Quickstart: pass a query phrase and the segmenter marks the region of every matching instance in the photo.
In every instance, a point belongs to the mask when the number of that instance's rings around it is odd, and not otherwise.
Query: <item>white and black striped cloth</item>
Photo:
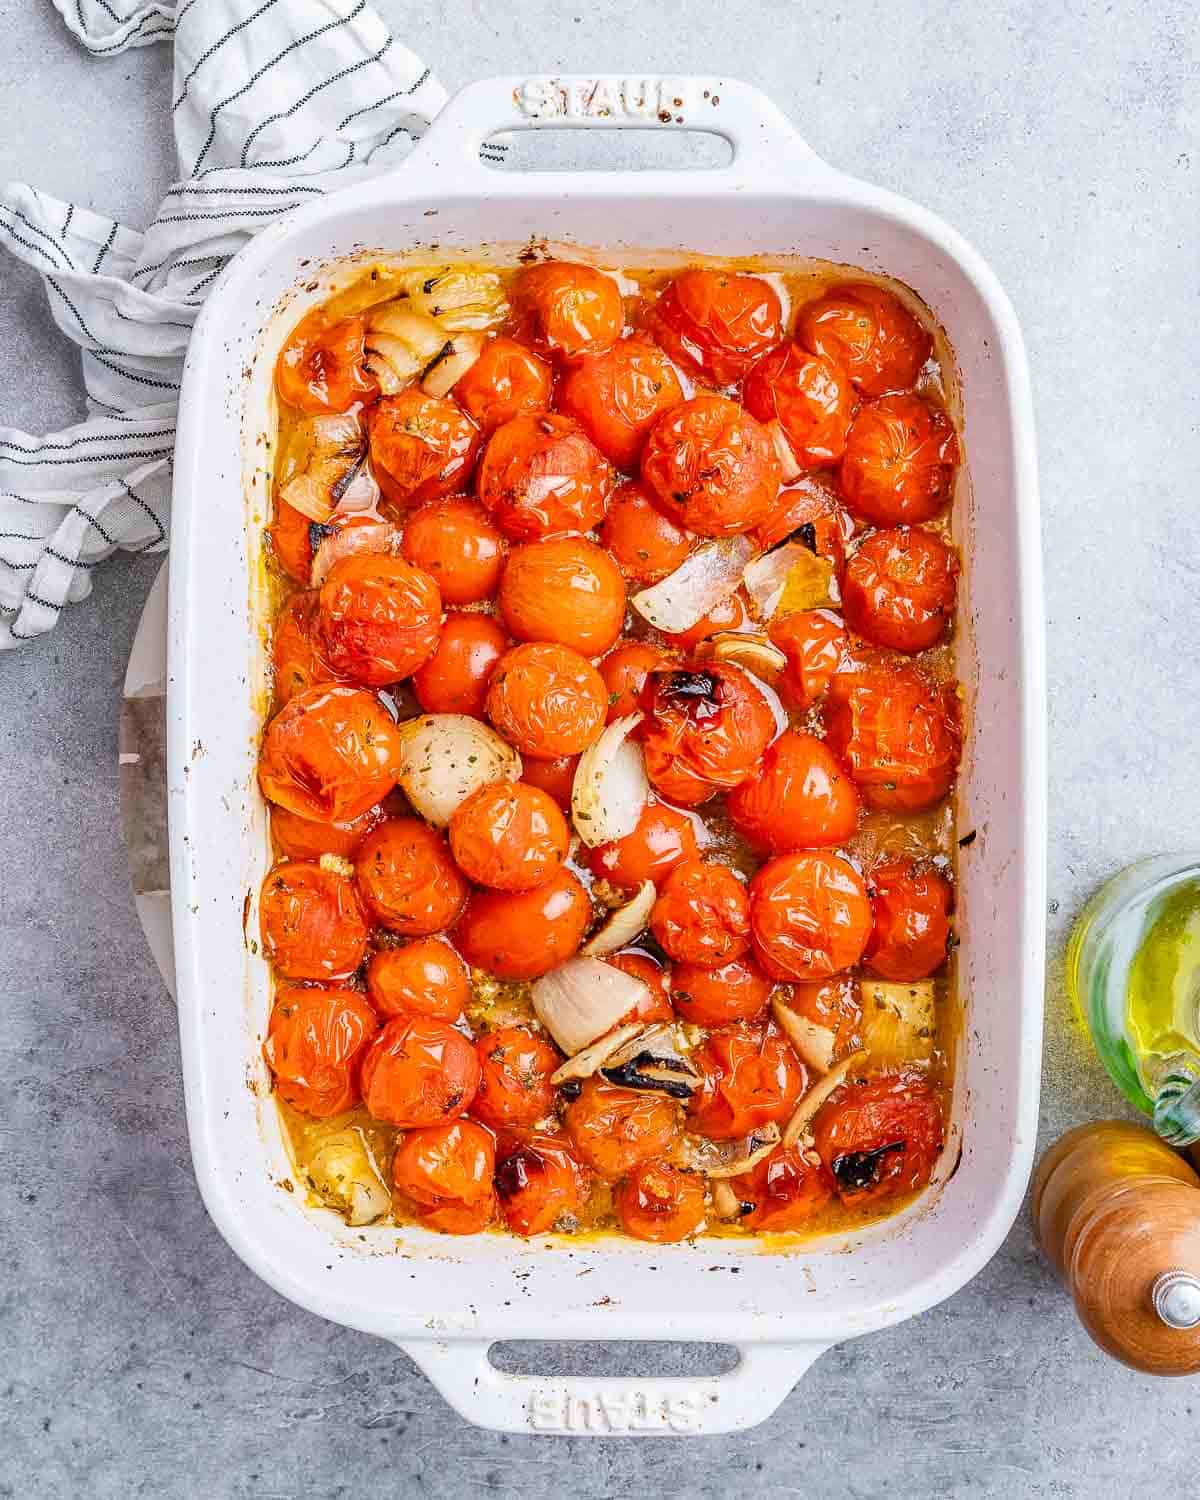
[[[256,231],[294,207],[357,177],[394,165],[445,102],[445,92],[422,63],[393,37],[363,0],[53,0],[70,30],[97,57],[174,37],[173,121],[180,175],[145,234],[17,183],[0,192],[0,246],[40,271],[57,325],[81,348],[89,419],[43,437],[0,425],[0,648],[13,646],[51,630],[64,604],[87,597],[90,569],[117,549],[157,551],[167,546],[176,404],[184,353],[198,309],[225,261]]]

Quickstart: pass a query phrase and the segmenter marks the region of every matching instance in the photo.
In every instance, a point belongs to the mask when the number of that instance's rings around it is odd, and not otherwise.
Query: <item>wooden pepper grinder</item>
[[[1064,1279],[1085,1329],[1102,1349],[1132,1367],[1151,1374],[1182,1375],[1200,1370],[1200,1178],[1187,1162],[1148,1129],[1112,1119],[1072,1129],[1045,1153],[1035,1174],[1032,1199],[1034,1227],[1040,1246]]]

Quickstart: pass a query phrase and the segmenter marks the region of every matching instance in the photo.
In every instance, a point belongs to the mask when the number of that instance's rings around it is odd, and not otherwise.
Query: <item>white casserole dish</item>
[[[818,160],[774,107],[752,88],[726,80],[491,79],[460,92],[399,171],[341,191],[263,232],[225,270],[196,325],[185,370],[177,446],[169,630],[169,770],[172,891],[184,1077],[195,1170],[208,1210],[236,1253],[282,1294],[324,1317],[397,1341],[469,1421],[513,1431],[713,1433],[745,1428],[770,1415],[806,1367],[829,1345],[895,1323],[949,1296],[980,1269],[1000,1245],[1021,1202],[1034,1147],[1040,1065],[1044,920],[1044,705],[1039,524],[1031,401],[1023,344],[1010,304],[982,259],[950,228],[911,203],[841,175]],[[784,1255],[730,1239],[663,1248],[615,1239],[549,1246],[492,1235],[456,1240],[411,1228],[354,1230],[280,1186],[291,1172],[259,1052],[270,1004],[267,966],[256,953],[256,894],[270,856],[254,768],[264,698],[259,578],[272,360],[306,293],[275,318],[282,299],[326,263],[362,250],[411,251],[414,259],[478,258],[481,244],[509,261],[523,243],[547,237],[616,264],[694,254],[816,257],[888,273],[914,289],[936,313],[958,358],[971,482],[959,484],[954,531],[969,560],[958,634],[973,727],[960,786],[959,829],[978,831],[961,861],[959,987],[965,1007],[949,1139],[938,1182],[901,1214],[843,1240],[825,1239]],[[527,173],[489,169],[478,154],[488,135],[538,123],[704,129],[727,137],[734,155],[728,167],[695,172]],[[741,1365],[712,1380],[547,1379],[499,1373],[486,1358],[491,1341],[515,1339],[713,1340],[738,1346]]]

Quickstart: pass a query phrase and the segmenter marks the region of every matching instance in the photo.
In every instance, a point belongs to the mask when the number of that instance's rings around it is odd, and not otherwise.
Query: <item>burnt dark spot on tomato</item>
[[[657,695],[660,705],[682,711],[691,721],[700,722],[713,717],[720,712],[720,681],[712,672],[677,670],[654,675],[657,680]]]
[[[581,1096],[582,1090],[582,1081],[577,1079],[570,1079],[560,1085],[560,1092],[562,1097],[569,1102],[573,1102]]]
[[[539,1157],[527,1150],[519,1150],[508,1157],[497,1166],[494,1176],[495,1189],[501,1202],[507,1202],[529,1186],[532,1177],[538,1175],[544,1167]]]
[[[977,830],[973,829],[957,841],[960,848],[966,848],[973,844],[977,837]]]
[[[446,1110],[447,1114],[457,1109],[463,1098],[463,1091],[460,1089],[451,1092],[448,1096],[446,1102]]]
[[[665,968],[669,966],[671,961],[665,950],[648,928],[629,944],[631,948],[645,953],[652,958],[661,966]]]
[[[815,554],[817,550],[817,537],[815,525],[811,522],[804,522],[792,534],[791,539],[798,541],[810,551]]]
[[[323,540],[334,534],[336,528],[325,523],[310,522],[308,528],[308,537],[310,549],[315,552]]]
[[[850,1191],[863,1190],[876,1184],[879,1180],[883,1159],[890,1153],[905,1150],[906,1144],[904,1140],[895,1140],[868,1151],[845,1153],[835,1158],[832,1164],[832,1172],[840,1188]]]

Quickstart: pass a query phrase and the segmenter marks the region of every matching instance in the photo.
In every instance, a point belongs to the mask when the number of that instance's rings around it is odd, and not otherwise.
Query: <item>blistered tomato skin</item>
[[[620,1178],[644,1161],[668,1154],[678,1137],[680,1121],[677,1105],[663,1095],[628,1090],[592,1077],[584,1083],[580,1094],[565,1110],[564,1122],[576,1155],[600,1176],[610,1180]]]
[[[831,683],[824,710],[827,744],[848,768],[867,807],[900,812],[917,811],[935,804],[947,794],[957,771],[961,749],[957,699],[952,686],[934,686],[912,667],[870,667],[860,671],[839,673]]]
[[[479,470],[477,488],[479,499],[502,532],[514,541],[531,541],[565,532],[593,530],[603,518],[614,484],[614,473],[581,427],[570,418],[551,413],[519,416],[495,430],[487,444]]]
[[[769,976],[782,981],[822,979],[852,967],[860,960],[872,929],[872,913],[865,882],[845,857],[831,852],[818,851],[780,855],[764,864],[751,881],[749,893],[750,923],[756,959]]]
[[[730,1140],[745,1136],[764,1124],[785,1122],[793,1112],[807,1085],[807,1070],[785,1037],[771,1024],[765,1026],[742,1023],[714,1029],[691,1057],[703,1080],[688,1102],[689,1127],[714,1140]]]
[[[295,1108],[314,1117],[325,1118],[353,1108],[359,1101],[359,1067],[364,1051],[378,1031],[379,1022],[364,996],[351,989],[308,986],[278,990],[262,1054],[273,1076],[275,1091]]]
[[[506,560],[499,595],[500,614],[516,640],[557,642],[593,659],[609,649],[620,635],[625,616],[625,586],[620,572],[607,551],[582,537],[572,536],[540,541],[515,548]]]
[[[455,1120],[411,1131],[403,1138],[393,1157],[392,1171],[394,1186],[416,1203],[434,1207],[446,1199],[472,1205],[491,1197],[495,1158],[494,1142],[491,1133],[471,1120]]]
[[[748,411],[762,423],[778,420],[798,465],[805,470],[830,467],[840,461],[858,398],[845,371],[836,363],[822,355],[811,354],[797,343],[789,342],[766,354],[753,368],[743,386],[743,401]]]
[[[700,857],[696,816],[671,807],[651,797],[644,807],[632,832],[623,838],[594,848],[588,852],[588,862],[595,875],[625,889],[635,889],[648,879],[659,885],[680,863]]]
[[[402,754],[399,730],[373,693],[351,687],[316,687],[297,694],[267,725],[259,760],[259,783],[265,797],[305,819],[335,823],[351,822],[387,795],[396,784]]]
[[[465,1114],[476,1095],[481,1069],[474,1044],[446,1022],[424,1017],[401,1016],[388,1021],[370,1046],[362,1061],[361,1082],[363,1099],[370,1114],[378,1120],[407,1130],[440,1124]]]
[[[315,862],[289,861],[272,867],[262,884],[259,907],[260,931],[265,954],[281,975],[294,980],[333,980],[347,977],[359,967],[365,953],[368,931],[361,904],[352,880]]]
[[[745,593],[739,588],[686,630],[664,636],[671,646],[684,653],[690,652],[702,642],[719,633],[740,633],[754,628]]]
[[[666,878],[651,914],[649,928],[665,952],[676,962],[714,968],[740,956],[748,948],[750,928],[746,890],[727,867],[693,858],[678,865]]]
[[[382,555],[347,557],[333,566],[319,591],[318,626],[323,652],[336,672],[368,686],[385,686],[409,676],[432,656],[438,642],[442,613],[440,594],[434,579],[401,558]]]
[[[495,1217],[496,1207],[495,1195],[492,1194],[468,1204],[456,1199],[441,1199],[434,1205],[417,1207],[415,1217],[421,1227],[443,1233],[461,1235],[477,1234],[486,1229]]]
[[[526,1026],[504,1026],[485,1035],[477,1045],[481,1066],[480,1085],[471,1112],[478,1119],[498,1130],[531,1126],[553,1113],[557,1092],[550,1082],[551,1075],[561,1064],[562,1058],[550,1042]]]
[[[842,1086],[817,1115],[812,1125],[816,1148],[841,1200],[846,1203],[876,1202],[926,1185],[943,1144],[943,1125],[939,1103],[920,1074],[912,1072],[878,1074]]]
[[[403,947],[381,949],[372,956],[367,971],[368,994],[375,1009],[384,1018],[409,1015],[421,1015],[453,1023],[460,1018],[471,995],[469,972],[459,955],[441,938],[417,938]]]
[[[636,1238],[653,1243],[675,1243],[693,1235],[702,1225],[705,1214],[705,1196],[704,1179],[697,1173],[664,1160],[651,1160],[638,1165],[619,1186],[614,1196],[614,1206],[624,1231]]]
[[[662,650],[645,642],[628,641],[619,645],[600,662],[598,669],[608,692],[608,722],[640,712],[641,693],[650,672],[667,665],[668,659]]]
[[[672,1006],[682,1019],[692,1024],[709,1027],[758,1019],[765,1009],[773,987],[772,982],[750,958],[742,957],[713,968],[684,963],[676,964],[671,972],[670,993]]]
[[[325,658],[317,633],[317,593],[310,590],[295,594],[286,602],[275,623],[272,642],[272,655],[275,695],[278,702],[285,703],[298,693],[312,687],[341,680]]]
[[[681,566],[691,550],[692,539],[689,533],[658,507],[637,483],[624,484],[614,495],[600,529],[601,540],[629,582],[647,587],[668,576]]]
[[[462,910],[468,894],[467,884],[451,857],[444,837],[417,818],[389,818],[363,840],[356,855],[355,868],[359,891],[370,915],[389,930],[413,937],[433,934],[451,926]]]
[[[278,358],[275,373],[276,390],[282,402],[309,415],[322,415],[344,412],[357,402],[370,402],[378,393],[378,386],[365,367],[364,320],[359,316],[328,325],[319,307],[306,315],[291,333]]]
[[[547,1232],[579,1213],[583,1196],[583,1174],[564,1137],[533,1134],[498,1161],[495,1176],[496,1193],[509,1230],[525,1237]]]
[[[271,809],[271,832],[274,845],[280,853],[292,860],[319,860],[323,854],[333,854],[345,858],[351,857],[365,835],[381,821],[384,815],[381,808],[373,807],[347,823],[323,823],[300,817],[283,807],[276,806]]]
[[[622,470],[634,469],[646,434],[656,417],[684,401],[683,391],[677,375],[668,358],[656,345],[639,336],[622,339],[603,353],[583,357],[573,364],[562,381],[557,401],[560,410],[577,420],[610,463]]]
[[[908,653],[917,653],[937,644],[946,634],[954,614],[958,569],[954,554],[937,535],[924,530],[905,527],[879,531],[866,538],[849,561],[842,580],[843,610],[849,628],[873,644]]]
[[[954,894],[948,880],[933,867],[903,860],[881,863],[871,870],[868,882],[874,916],[874,929],[863,958],[864,967],[884,980],[904,982],[921,980],[933,974],[945,961],[950,931],[949,914]]]
[[[728,793],[727,811],[739,833],[759,852],[778,853],[800,849],[837,846],[849,840],[858,826],[859,799],[849,774],[822,741],[807,733],[789,729],[769,746],[763,756],[759,771]]]
[[[459,867],[473,883],[503,891],[526,891],[545,884],[561,868],[570,844],[570,832],[560,808],[548,794],[525,783],[500,781],[484,785],[464,801],[453,814],[449,827],[450,848]]]
[[[501,334],[489,340],[473,366],[456,384],[453,393],[458,403],[487,435],[517,415],[546,410],[550,405],[554,375],[549,365],[530,349]]]
[[[378,401],[367,416],[372,469],[386,499],[404,509],[461,492],[467,486],[479,452],[481,434],[475,424],[452,399],[428,396],[415,387]]]
[[[857,519],[882,527],[923,522],[936,518],[949,503],[960,450],[954,428],[944,411],[914,395],[891,395],[862,407],[853,421],[839,472],[839,488],[848,508]]]
[[[592,267],[576,263],[551,261],[523,268],[513,286],[513,303],[528,325],[535,341],[550,352],[567,358],[604,351],[621,335],[623,323],[623,300],[615,279]]]
[[[580,753],[599,736],[606,718],[608,699],[601,674],[579,653],[557,643],[531,643],[514,648],[503,657],[493,673],[485,704],[487,717],[503,737],[525,755],[546,760]]]
[[[672,279],[653,309],[652,324],[657,340],[684,368],[723,386],[744,378],[755,361],[782,338],[782,309],[779,297],[770,283],[754,275],[721,270],[689,269]]]
[[[777,500],[780,484],[780,466],[767,430],[735,402],[712,394],[695,397],[660,416],[649,431],[641,456],[641,478],[658,505],[682,527],[704,537],[728,536],[752,530],[766,518]]]
[[[771,621],[768,633],[770,641],[785,654],[788,664],[777,685],[780,694],[790,706],[801,709],[808,708],[822,697],[845,661],[847,649],[847,633],[840,617],[828,609],[792,613]]]
[[[767,517],[754,531],[754,538],[765,550],[791,538],[804,541],[814,553],[827,559],[839,574],[844,564],[846,547],[855,534],[855,524],[834,488],[822,476],[806,475],[781,489]]]
[[[721,789],[732,787],[751,775],[777,731],[773,710],[754,678],[736,666],[713,662],[696,670],[670,669],[651,672],[644,685],[641,702],[646,719],[640,730],[648,777],[663,799],[689,807],[703,803]]]
[[[412,675],[412,688],[425,713],[457,713],[482,718],[488,689],[493,672],[509,645],[506,634],[493,618],[482,613],[453,611],[446,615],[434,654]]]
[[[503,539],[478,501],[453,499],[422,506],[406,520],[401,549],[404,558],[436,581],[444,604],[455,606],[491,599],[498,587],[503,563]]]
[[[543,885],[527,892],[475,891],[454,932],[455,942],[468,963],[502,980],[527,980],[536,978],[576,954],[593,914],[585,888],[569,870],[563,869]]]
[[[869,398],[912,387],[932,349],[932,338],[894,295],[870,283],[848,283],[833,289],[801,309],[797,321],[797,337],[806,348],[823,355],[841,365],[864,396]]]
[[[740,1222],[753,1231],[780,1232],[804,1228],[815,1213],[829,1203],[833,1195],[828,1174],[821,1167],[808,1162],[800,1147],[780,1147],[746,1173],[732,1179],[730,1184],[739,1201],[752,1207]]]

